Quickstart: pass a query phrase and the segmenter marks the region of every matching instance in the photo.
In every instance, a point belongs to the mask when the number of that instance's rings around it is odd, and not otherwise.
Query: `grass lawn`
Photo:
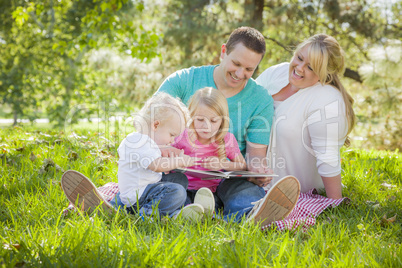
[[[5,267],[44,266],[101,267],[139,266],[144,267],[177,266],[221,267],[300,266],[308,267],[339,266],[402,267],[402,153],[347,148],[342,153],[344,195],[351,199],[351,204],[327,210],[317,218],[317,223],[307,231],[281,232],[275,230],[261,231],[259,227],[245,222],[237,223],[211,220],[195,223],[187,222],[181,219],[142,219],[135,215],[118,214],[106,215],[100,212],[89,215],[74,213],[65,216],[61,213],[69,204],[60,187],[60,179],[64,170],[74,169],[90,177],[98,187],[110,181],[117,182],[117,160],[116,149],[122,139],[130,130],[109,129],[103,133],[96,130],[53,130],[28,127],[0,128],[0,265]]]

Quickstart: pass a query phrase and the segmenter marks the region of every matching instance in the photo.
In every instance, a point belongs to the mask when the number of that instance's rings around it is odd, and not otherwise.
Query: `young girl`
[[[129,213],[133,213],[137,211],[142,215],[151,215],[157,205],[159,214],[163,216],[167,215],[171,216],[179,213],[186,200],[187,179],[184,174],[178,173],[163,175],[161,173],[180,167],[194,166],[199,159],[182,154],[177,157],[162,157],[160,148],[171,144],[178,135],[184,130],[188,111],[184,105],[178,100],[165,93],[160,93],[149,100],[138,114],[135,121],[136,132],[129,134],[122,142],[118,149],[119,156],[118,177],[119,192],[112,203],[113,205],[125,207]],[[74,205],[77,200],[84,210],[89,210],[101,204],[104,208],[111,209],[111,204],[104,200],[96,190],[95,186],[83,175],[75,171],[67,171],[62,178],[62,187],[68,198]],[[182,209],[183,216],[197,219],[201,218],[204,211],[200,204],[192,204]]]
[[[196,91],[190,100],[188,107],[192,121],[189,127],[180,136],[176,138],[172,146],[183,150],[184,154],[201,159],[201,164],[190,168],[202,170],[225,170],[230,171],[246,169],[246,162],[239,149],[238,144],[234,135],[228,132],[229,126],[229,115],[227,101],[223,94],[218,90],[208,87]],[[220,179],[212,180],[202,180],[198,178],[187,175],[189,184],[187,193],[188,197],[186,203],[193,203],[195,196],[198,189],[202,188],[197,195],[201,194],[208,196],[208,188],[211,192],[215,192],[221,180]],[[196,199],[196,203],[201,201]]]

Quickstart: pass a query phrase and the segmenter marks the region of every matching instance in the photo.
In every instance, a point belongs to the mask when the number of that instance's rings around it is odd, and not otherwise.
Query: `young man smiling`
[[[274,112],[273,101],[267,90],[255,82],[251,77],[264,56],[266,48],[265,40],[262,34],[254,28],[246,27],[240,27],[232,32],[227,42],[221,46],[221,64],[215,65],[193,67],[175,72],[166,79],[159,88],[157,92],[166,92],[173,96],[178,97],[186,104],[192,95],[199,89],[206,87],[211,87],[221,91],[226,98],[229,106],[230,127],[229,132],[233,133],[237,140],[241,151],[247,161],[248,170],[261,173],[269,173],[265,162],[267,149]],[[225,217],[234,217],[238,221],[250,212],[253,207],[252,203],[264,198],[265,192],[262,187],[267,185],[273,178],[256,178],[229,180],[223,181],[217,188],[217,195],[223,203]]]
[[[266,172],[262,165],[262,161],[251,160],[255,158],[261,159],[265,158],[274,111],[273,106],[273,99],[262,86],[258,85],[251,77],[264,56],[266,48],[264,38],[260,32],[253,28],[247,27],[241,27],[232,32],[227,42],[221,46],[221,63],[218,65],[210,65],[179,70],[168,77],[162,84],[157,92],[166,92],[173,96],[178,97],[186,104],[192,95],[199,89],[206,87],[211,87],[220,90],[227,99],[229,108],[230,126],[229,131],[234,134],[239,144],[240,150],[245,157],[249,160],[249,169],[255,171]],[[260,186],[267,184],[269,178],[265,179],[253,180],[254,183]]]

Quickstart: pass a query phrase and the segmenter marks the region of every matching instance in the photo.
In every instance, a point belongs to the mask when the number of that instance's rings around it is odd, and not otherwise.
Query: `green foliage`
[[[379,148],[388,148],[393,150],[402,148],[402,110],[401,106],[402,98],[402,42],[398,40],[390,40],[383,46],[375,46],[369,50],[369,55],[370,61],[361,66],[360,71],[363,76],[364,82],[368,90],[360,93],[361,97],[365,99],[358,108],[365,115],[359,116],[361,120],[367,122],[368,127],[366,136],[368,140],[367,146]]]
[[[0,264],[7,267],[24,266],[74,266],[83,267],[148,266],[180,267],[193,265],[203,267],[252,267],[256,266],[279,267],[287,266],[318,267],[350,267],[354,266],[397,267],[402,266],[402,165],[400,153],[383,151],[367,151],[352,149],[342,152],[344,195],[352,199],[350,204],[327,210],[317,218],[316,224],[307,231],[281,232],[274,230],[261,231],[259,227],[245,222],[239,224],[208,219],[197,223],[186,222],[182,219],[158,219],[153,217],[142,219],[136,215],[126,215],[123,211],[111,216],[100,212],[87,215],[77,212],[65,215],[61,212],[67,207],[68,202],[59,184],[63,170],[76,169],[87,175],[99,187],[110,181],[117,181],[117,147],[125,133],[116,131],[110,132],[100,129],[93,131],[77,130],[73,132],[15,127],[0,129],[0,226]]]
[[[84,101],[81,94],[74,93],[86,90],[85,71],[92,71],[84,66],[82,61],[87,52],[94,49],[112,46],[119,51],[130,51],[131,56],[142,61],[149,61],[158,55],[156,48],[160,38],[154,31],[145,27],[139,22],[133,23],[133,17],[142,11],[141,4],[126,0],[94,1],[55,1],[46,0],[38,2],[14,1],[5,5],[6,7],[0,15],[2,20],[6,22],[0,28],[1,47],[4,52],[0,56],[1,67],[0,88],[1,103],[12,104],[15,118],[19,115],[42,108],[47,112],[51,120],[62,124],[71,108]]]
[[[91,99],[91,104],[108,103],[114,107],[114,112],[126,112],[131,113],[137,108],[142,106],[149,97],[159,86],[159,81],[163,78],[162,74],[158,71],[159,61],[156,59],[149,63],[141,62],[138,58],[134,58],[129,55],[118,53],[114,50],[110,49],[100,49],[87,54],[85,60],[85,66],[88,71],[84,71],[84,78],[87,83],[86,88],[88,89],[79,94],[89,94],[82,99]]]
[[[167,53],[163,59],[165,63],[187,67],[193,65],[215,64],[219,63],[219,48],[221,44],[235,27],[237,18],[227,10],[230,4],[225,1],[216,1],[212,2],[206,0],[173,1],[165,6],[167,15],[160,22],[165,24],[164,31],[164,46],[169,47],[168,51],[174,53]],[[232,21],[228,22],[230,16]],[[226,22],[222,24],[222,20]]]
[[[290,60],[294,46],[311,35],[322,32],[332,35],[339,41],[346,54],[346,76],[354,80],[342,79],[356,98],[356,109],[360,122],[365,124],[352,135],[368,137],[367,146],[376,146],[380,148],[400,148],[400,142],[394,142],[400,134],[397,126],[401,125],[397,109],[389,108],[399,102],[401,97],[393,97],[398,91],[390,90],[391,79],[396,84],[393,88],[400,88],[400,81],[389,72],[377,77],[375,85],[366,80],[362,85],[363,67],[375,60],[368,52],[370,48],[389,44],[390,40],[399,40],[402,27],[400,18],[402,7],[401,1],[291,0],[269,1],[257,0],[227,1],[191,0],[145,1],[114,0],[102,1],[66,0],[60,1],[44,0],[40,1],[0,0],[0,20],[0,104],[11,106],[14,118],[21,117],[33,119],[43,114],[60,125],[74,113],[73,121],[79,118],[93,115],[93,108],[108,103],[120,112],[127,112],[138,106],[157,89],[164,78],[178,69],[207,64],[220,64],[220,48],[234,28],[244,25],[256,26],[264,35],[267,43],[267,53],[254,77],[270,66]],[[372,129],[369,134],[364,134],[360,129]],[[94,59],[94,55],[103,55],[103,59]],[[80,113],[75,113],[83,106],[87,107]],[[391,112],[386,122],[386,110]],[[392,98],[393,104],[388,106]]]

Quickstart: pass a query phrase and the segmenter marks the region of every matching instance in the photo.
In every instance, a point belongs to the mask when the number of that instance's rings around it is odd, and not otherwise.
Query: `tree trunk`
[[[13,120],[13,126],[16,126],[17,124],[18,117],[18,113],[16,108],[14,108],[13,113],[13,118],[14,122]]]
[[[263,24],[262,20],[263,16],[264,0],[245,0],[244,5],[244,13],[245,21],[247,24],[247,26],[250,26],[255,28],[262,32],[263,28]]]

